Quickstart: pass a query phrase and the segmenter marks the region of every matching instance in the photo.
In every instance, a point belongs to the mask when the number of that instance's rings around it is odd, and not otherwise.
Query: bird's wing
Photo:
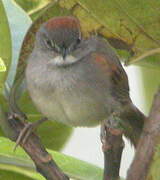
[[[109,80],[109,84],[111,88],[111,94],[116,98],[117,98],[122,101],[124,100],[124,101],[129,99],[129,93],[128,78],[126,73],[120,62],[118,57],[109,44],[104,41],[100,39],[98,42],[97,50],[91,55],[93,55],[93,59],[91,60],[95,61],[93,62],[100,66],[106,76]]]

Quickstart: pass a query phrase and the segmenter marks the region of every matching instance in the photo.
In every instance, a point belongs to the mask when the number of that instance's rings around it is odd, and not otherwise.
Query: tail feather
[[[123,118],[123,121],[125,126],[124,130],[124,134],[131,142],[135,147],[137,146],[140,136],[141,135],[144,123],[144,121],[146,118],[144,114],[135,106],[131,103],[128,107],[127,105],[127,110],[126,110],[124,115],[122,116],[125,116],[121,118]]]

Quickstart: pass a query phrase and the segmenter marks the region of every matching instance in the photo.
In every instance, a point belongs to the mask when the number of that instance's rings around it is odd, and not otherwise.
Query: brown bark
[[[137,148],[135,156],[133,161],[128,172],[127,179],[128,180],[146,180],[149,170],[152,160],[155,150],[155,148],[159,142],[158,140],[160,139],[160,88],[159,90],[155,96],[153,102],[153,103],[149,116],[146,120],[145,122],[143,131],[139,142]]]
[[[31,135],[30,135],[24,145],[20,141],[20,145],[26,152],[31,158],[34,161],[37,171],[41,174],[48,180],[68,180],[69,178],[65,175],[62,172],[53,160],[52,158],[45,149],[43,145],[41,143],[39,137],[34,134],[36,133],[31,133]],[[6,126],[8,126],[7,130],[14,131],[10,134],[12,134],[12,137],[8,137],[15,142],[20,132],[21,131],[22,131],[24,127],[24,122],[23,124],[20,120],[13,118],[6,118],[6,119],[5,123],[9,125]]]

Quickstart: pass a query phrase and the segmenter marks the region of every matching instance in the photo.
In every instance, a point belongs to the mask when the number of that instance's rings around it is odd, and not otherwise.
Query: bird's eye
[[[55,49],[58,53],[60,50],[60,48],[54,41],[47,39],[46,38],[45,43],[48,49],[53,49],[51,50]]]
[[[79,37],[77,40],[77,44],[78,44],[82,41],[81,40]]]
[[[53,41],[52,40],[46,39],[45,42],[46,46],[50,49],[55,47],[53,46],[55,46]]]

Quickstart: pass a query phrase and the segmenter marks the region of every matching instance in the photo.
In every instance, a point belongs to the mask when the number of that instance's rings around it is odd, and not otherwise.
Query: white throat
[[[59,55],[57,56],[52,59],[51,59],[50,63],[52,60],[52,65],[54,63],[56,65],[60,65],[58,66],[64,65],[71,64],[77,61],[79,59],[71,55],[67,55],[65,59],[62,59],[64,58],[60,55]]]

